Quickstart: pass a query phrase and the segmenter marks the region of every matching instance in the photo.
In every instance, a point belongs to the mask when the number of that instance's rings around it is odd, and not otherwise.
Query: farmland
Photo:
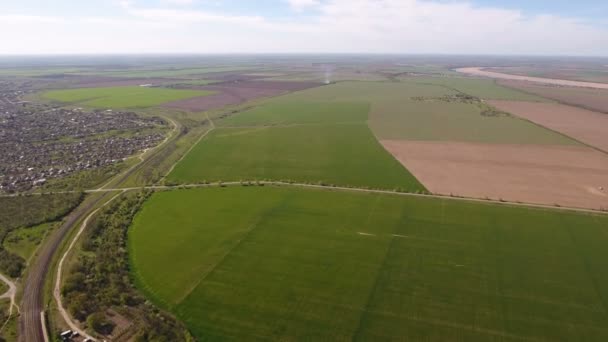
[[[494,80],[474,78],[454,77],[435,78],[415,77],[416,78],[408,77],[402,79],[405,83],[420,84],[426,84],[440,86],[446,89],[458,91],[469,95],[488,100],[490,99],[497,100],[510,100],[529,101],[546,102],[547,100],[541,97],[514,89],[510,89],[501,85]]]
[[[138,285],[158,304],[176,313],[199,340],[283,339],[350,340],[396,339],[417,340],[605,340],[608,336],[606,303],[608,280],[604,271],[607,267],[607,217],[445,200],[266,187],[230,187],[173,191],[154,194],[136,217],[129,235],[130,257]]]
[[[497,82],[504,86],[509,87],[548,98],[564,104],[580,107],[599,112],[608,113],[608,90],[588,88],[563,87],[516,81],[504,80]]]
[[[168,182],[179,183],[193,183],[205,181],[221,181],[262,180],[267,179],[329,184],[380,188],[387,189],[401,188],[410,191],[423,191],[422,185],[382,148],[364,123],[321,125],[298,125],[278,127],[230,128],[216,129],[204,139],[179,163],[168,177]]]
[[[571,80],[575,81],[592,82],[608,83],[608,70],[596,66],[561,68],[553,66],[536,66],[534,67],[495,67],[490,69],[493,71],[515,75],[539,77],[545,78]]]
[[[367,119],[369,108],[368,103],[346,102],[296,102],[281,100],[277,100],[255,108],[247,112],[240,115],[232,116],[220,123],[223,126],[231,126],[274,125],[305,124],[360,123],[364,123]]]
[[[485,199],[518,201],[522,202],[596,209],[608,209],[608,194],[605,190],[608,186],[608,157],[602,153],[584,146],[491,144],[458,142],[389,140],[383,140],[383,145],[411,171],[432,193]]]
[[[381,139],[460,141],[494,143],[544,144],[548,145],[559,144],[577,144],[573,140],[539,127],[531,123],[512,116],[499,113],[484,115],[488,107],[473,103],[462,103],[437,100],[424,101],[402,100],[397,99],[380,103],[372,107],[370,126],[377,136]]]
[[[604,151],[608,151],[608,115],[574,107],[559,104],[543,103],[535,103],[511,101],[489,101],[492,105],[504,111],[508,112],[536,123],[567,135],[591,146],[595,147]]]
[[[159,88],[154,88],[133,86],[131,87],[84,88],[77,89],[55,90],[44,93],[43,97],[49,100],[79,105],[81,106],[99,108],[136,108],[153,107],[168,102],[195,97],[206,96],[212,94],[212,92],[196,90],[182,90]]]

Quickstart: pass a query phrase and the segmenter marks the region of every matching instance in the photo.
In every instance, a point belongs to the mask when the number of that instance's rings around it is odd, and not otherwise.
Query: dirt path
[[[155,155],[167,143],[163,143],[147,151],[145,161],[140,161],[126,171],[114,177],[105,185],[96,191],[89,191],[88,193],[100,192],[87,200],[67,216],[62,225],[49,236],[48,240],[41,246],[39,254],[29,267],[29,272],[23,283],[23,295],[19,320],[19,341],[30,342],[40,342],[47,341],[45,333],[44,315],[45,305],[43,298],[44,294],[44,284],[55,254],[61,245],[64,239],[75,226],[84,219],[104,201],[110,198],[112,192],[117,190],[104,191],[104,188],[111,186],[117,187],[133,173],[146,164],[149,159]],[[178,133],[179,127],[173,129]],[[169,119],[173,124],[177,125],[173,120]]]
[[[157,182],[162,184],[166,179],[167,176],[173,171],[177,164],[179,164],[207,135],[216,129],[216,128],[215,124],[211,118],[210,118],[208,113],[206,113],[207,120],[209,121],[211,128],[201,135],[193,145],[174,163],[168,171],[168,172]]]
[[[604,83],[585,82],[568,80],[544,78],[538,77],[514,75],[484,70],[484,68],[478,67],[468,67],[466,68],[462,68],[454,69],[458,72],[471,75],[487,77],[498,79],[514,80],[556,85],[562,86],[579,87],[599,89],[608,89],[608,84]]]
[[[608,215],[607,211],[575,207],[547,205],[534,203],[529,203],[520,201],[496,200],[482,198],[464,197],[457,197],[439,194],[422,194],[399,192],[391,190],[380,190],[349,187],[332,186],[300,183],[290,183],[278,181],[258,181],[260,185],[278,186],[315,189],[331,191],[340,191],[379,194],[383,194],[408,197],[431,198],[489,204],[542,209],[547,209],[559,211],[571,211],[584,213],[603,214]],[[169,186],[162,185],[139,187],[109,189],[97,190],[87,190],[88,193],[116,191],[158,190],[185,189],[219,187],[217,182],[212,184],[188,184]],[[232,182],[222,182],[220,186],[242,186],[242,182],[238,181]]]
[[[7,284],[9,288],[4,294],[0,295],[0,299],[10,299],[9,313],[9,317],[7,318],[6,322],[0,322],[0,332],[11,318],[13,314],[15,307],[18,313],[19,312],[19,308],[16,303],[15,300],[17,289],[16,285],[7,277],[1,274],[0,275],[0,280]]]
[[[124,192],[123,191],[111,198],[88,215],[82,223],[79,230],[60,260],[58,265],[53,294],[58,307],[58,310],[64,320],[68,325],[72,331],[76,331],[83,337],[96,341],[93,337],[89,335],[74,322],[65,308],[64,308],[61,296],[61,285],[63,270],[63,265],[66,259],[72,250],[74,246],[87,226],[89,221],[99,210],[107,205]]]

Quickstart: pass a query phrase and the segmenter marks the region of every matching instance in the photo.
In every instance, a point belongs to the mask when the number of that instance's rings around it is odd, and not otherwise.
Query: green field
[[[2,281],[0,281],[0,295],[4,294],[9,288],[7,284]]]
[[[369,109],[369,105],[364,102],[336,102],[292,101],[288,96],[279,100],[274,100],[241,114],[229,117],[225,120],[221,121],[220,126],[236,126],[273,125],[310,124],[322,124],[363,123],[367,120]]]
[[[44,98],[54,101],[80,105],[82,106],[98,108],[143,108],[156,106],[165,103],[194,97],[210,95],[213,92],[196,90],[181,90],[162,88],[156,88],[133,86],[126,87],[88,88],[57,90],[49,91],[43,94]]]
[[[364,103],[370,106],[369,126],[378,139],[432,140],[520,144],[577,144],[573,140],[516,117],[504,115],[492,116],[485,116],[481,113],[489,107],[481,102],[477,103],[447,102],[440,98],[464,92],[475,97],[520,100],[540,99],[534,96],[496,85],[493,81],[487,80],[456,78],[410,78],[402,82],[344,82],[328,86],[311,89],[271,100],[267,106],[229,118],[225,123],[237,125],[243,122],[250,124],[257,122],[279,123],[281,117],[288,122],[294,116],[305,117],[307,109],[300,103],[312,102],[321,107],[325,105],[330,113],[334,104],[349,102]],[[280,106],[293,105],[293,109],[276,108]],[[312,114],[311,118],[318,117]]]
[[[225,66],[221,67],[212,66],[208,67],[177,68],[159,69],[141,69],[125,70],[91,71],[78,74],[89,75],[99,75],[117,77],[137,77],[148,78],[171,77],[181,77],[208,73],[225,72],[231,72],[251,70],[255,70],[259,67],[237,66]]]
[[[6,237],[3,244],[4,248],[8,251],[19,256],[25,260],[28,260],[42,241],[48,232],[52,230],[56,225],[58,223],[52,222],[50,223],[44,223],[36,226],[16,229],[10,232]]]
[[[536,125],[528,121],[509,115],[487,116],[482,115],[483,108],[476,104],[437,101],[426,101],[400,100],[396,99],[376,103],[372,108],[370,126],[379,139],[429,140],[440,141],[456,141],[490,143],[523,144],[576,145],[577,142],[567,137]]]
[[[196,189],[155,193],[136,217],[129,233],[130,258],[137,284],[158,304],[176,313],[188,326],[198,340],[391,340],[462,341],[571,340],[604,341],[608,339],[608,217],[450,200],[273,187],[266,186]]]
[[[215,130],[199,143],[175,168],[167,178],[170,183],[195,183],[204,181],[279,180],[315,183],[321,182],[329,184],[390,189],[400,188],[410,191],[424,190],[423,186],[389,154],[378,143],[365,123],[321,125],[299,125],[278,127],[224,128]]]
[[[495,80],[478,78],[452,77],[426,77],[428,78],[415,77],[402,79],[404,83],[437,85],[447,90],[454,90],[486,100],[509,100],[520,101],[547,102],[548,100],[538,96],[502,86],[497,84]]]

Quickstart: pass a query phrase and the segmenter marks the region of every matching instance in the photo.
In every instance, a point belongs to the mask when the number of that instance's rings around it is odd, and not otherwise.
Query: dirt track
[[[540,125],[561,133],[606,152],[608,152],[608,114],[599,113],[564,105],[552,103],[521,102],[517,101],[502,101],[495,100],[486,102],[501,110],[526,119]]]
[[[584,82],[579,81],[565,80],[545,78],[526,76],[515,75],[483,70],[483,68],[477,67],[470,67],[466,68],[460,68],[455,70],[465,74],[501,79],[514,80],[531,82],[564,86],[578,87],[602,89],[608,89],[608,84],[604,83]]]
[[[5,276],[1,274],[0,275],[0,281],[2,281],[7,284],[9,288],[5,293],[1,294],[0,295],[0,299],[6,299],[6,298],[10,299],[10,305],[9,314],[13,314],[13,308],[16,307],[15,299],[16,293],[16,286],[10,279]],[[0,327],[3,323],[5,322],[0,322]]]
[[[433,193],[479,198],[513,201],[551,205],[555,204],[574,207],[596,209],[608,208],[608,157],[602,153],[587,147],[562,146],[482,144],[453,142],[401,141],[389,140],[381,143]]]
[[[19,342],[45,342],[45,337],[41,320],[41,312],[46,309],[43,301],[45,280],[56,252],[65,238],[74,227],[104,201],[108,200],[113,192],[107,192],[101,191],[89,198],[75,210],[69,214],[60,227],[52,233],[44,244],[40,247],[38,255],[30,264],[27,278],[24,280],[21,313],[19,320]],[[146,153],[147,158],[114,178],[108,184],[118,185],[127,179],[141,168],[146,166],[147,162],[152,159],[155,153],[160,153],[169,140],[165,140],[162,144]],[[174,122],[174,132],[179,129]],[[171,140],[180,134],[173,134]]]

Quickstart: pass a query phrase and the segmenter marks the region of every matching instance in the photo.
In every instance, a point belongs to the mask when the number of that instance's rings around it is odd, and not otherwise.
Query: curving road
[[[21,315],[19,321],[19,342],[46,342],[48,338],[44,329],[41,313],[45,310],[44,295],[44,289],[45,281],[55,254],[70,231],[102,203],[111,197],[113,191],[101,191],[94,194],[76,209],[68,215],[60,227],[52,233],[44,244],[39,250],[39,254],[29,267],[27,276],[23,284],[23,296],[21,306]],[[147,151],[147,159],[141,161],[123,173],[118,175],[105,185],[115,184],[119,185],[127,179],[135,172],[144,167],[154,154],[160,152],[167,144],[171,140],[179,137],[179,126],[172,120],[167,118],[174,126],[171,138],[167,139],[156,147]]]

